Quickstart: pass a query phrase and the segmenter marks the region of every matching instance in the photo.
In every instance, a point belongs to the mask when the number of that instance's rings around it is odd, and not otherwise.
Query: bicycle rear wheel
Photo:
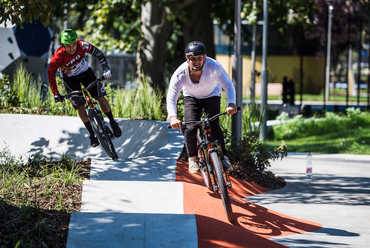
[[[205,185],[210,191],[214,192],[213,186],[211,180],[210,175],[207,164],[207,160],[206,156],[205,151],[201,146],[200,144],[203,142],[203,136],[201,130],[202,129],[198,127],[197,130],[197,139],[198,151],[198,155],[200,167],[200,171],[202,175]]]
[[[110,133],[105,128],[102,120],[96,109],[89,109],[88,112],[88,116],[92,127],[95,134],[99,140],[103,148],[110,158],[114,159],[118,158],[118,156],[116,152],[112,141],[110,137]]]
[[[219,187],[221,196],[226,214],[229,221],[232,222],[234,218],[230,200],[229,196],[225,182],[225,180],[221,166],[220,160],[218,155],[217,152],[212,152],[211,155],[212,162],[215,170],[217,179],[217,183]]]

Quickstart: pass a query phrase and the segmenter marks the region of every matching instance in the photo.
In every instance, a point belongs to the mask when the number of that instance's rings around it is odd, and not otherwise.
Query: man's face
[[[65,48],[67,53],[71,55],[75,54],[77,47],[77,42],[70,44],[63,44]]]
[[[197,70],[201,68],[205,61],[206,55],[200,55],[196,56],[187,56],[187,60],[189,65],[192,71],[193,70]]]

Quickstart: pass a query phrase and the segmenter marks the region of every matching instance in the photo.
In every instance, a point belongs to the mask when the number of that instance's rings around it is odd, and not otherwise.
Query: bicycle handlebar
[[[228,113],[226,111],[221,113],[215,115],[215,116],[212,117],[207,119],[207,117],[199,121],[195,121],[181,122],[182,127],[186,127],[187,124],[194,124],[194,126],[196,126],[203,123],[209,121],[207,122],[211,122],[213,121],[219,117]],[[171,125],[168,125],[168,129],[171,129],[172,128]],[[241,108],[239,107],[237,107],[237,111],[241,110]]]
[[[80,90],[73,91],[63,96],[62,94],[62,101],[66,100],[64,99],[72,95],[85,92],[86,91],[96,84],[97,83],[102,81],[105,80],[104,76],[101,77],[96,80],[92,82],[86,87]]]

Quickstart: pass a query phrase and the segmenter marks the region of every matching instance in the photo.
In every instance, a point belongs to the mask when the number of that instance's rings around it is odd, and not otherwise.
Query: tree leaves
[[[5,26],[7,26],[7,22],[12,24],[21,25],[22,22],[31,22],[34,20],[40,19],[46,27],[50,22],[50,15],[52,8],[52,4],[58,4],[56,3],[62,4],[62,0],[35,0],[31,1],[25,0],[2,0],[1,9],[0,19],[0,23],[4,23]]]
[[[116,50],[131,53],[135,53],[137,48],[137,43],[141,36],[141,32],[140,25],[141,25],[140,18],[141,12],[140,1],[110,0],[102,1],[89,6],[90,16],[84,28],[84,31],[80,33],[87,38],[86,39],[95,44],[104,44],[104,50],[109,51]]]

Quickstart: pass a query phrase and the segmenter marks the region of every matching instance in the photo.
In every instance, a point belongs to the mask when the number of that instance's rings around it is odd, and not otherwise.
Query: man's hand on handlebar
[[[107,79],[112,76],[112,74],[110,70],[109,69],[105,69],[103,73],[104,80],[105,79]]]
[[[182,132],[182,125],[180,120],[175,116],[171,116],[170,119],[171,117],[170,126],[174,129],[180,129],[180,132]]]
[[[57,102],[62,102],[64,100],[63,96],[58,93],[59,94],[55,94],[54,97],[54,101]]]
[[[227,115],[229,116],[236,113],[237,111],[237,106],[233,103],[229,103],[227,108],[226,109]]]

